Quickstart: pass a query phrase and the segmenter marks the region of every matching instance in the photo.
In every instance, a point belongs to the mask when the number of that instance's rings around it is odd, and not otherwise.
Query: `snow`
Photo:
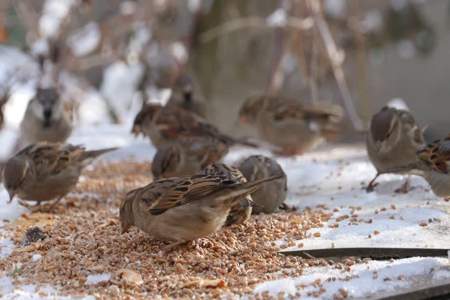
[[[307,274],[296,278],[290,278],[262,283],[256,286],[253,292],[258,293],[269,292],[272,296],[276,296],[279,292],[284,291],[286,295],[290,295],[294,296],[300,294],[302,299],[318,299],[307,294],[313,292],[318,292],[320,288],[317,284],[319,281],[324,289],[324,293],[320,295],[320,299],[333,299],[334,296],[339,294],[339,289],[344,289],[348,294],[348,298],[359,298],[364,299],[377,293],[385,295],[396,293],[402,289],[407,289],[412,282],[418,284],[424,285],[432,283],[437,284],[437,281],[443,282],[450,279],[450,272],[448,266],[448,260],[439,258],[409,258],[392,261],[371,261],[367,263],[350,267],[350,271],[345,271],[332,268],[315,267],[310,269]],[[297,286],[304,286],[304,289],[298,289]]]
[[[288,17],[286,10],[282,8],[279,8],[276,10],[266,18],[266,21],[269,26],[276,27],[281,27],[286,26]]]
[[[120,121],[123,122],[130,119],[130,110],[133,106],[133,102],[135,98],[135,87],[137,86],[142,74],[143,70],[142,66],[139,64],[127,64],[121,61],[117,61],[106,68],[100,90],[102,95],[107,99],[115,113],[120,117]]]
[[[98,274],[94,274],[88,275],[86,281],[86,285],[95,285],[102,282],[106,282],[110,280],[111,278],[111,274],[107,273],[102,273]]]
[[[401,98],[393,98],[388,102],[387,106],[402,110],[406,110],[409,111],[409,108],[405,101]]]
[[[0,259],[3,259],[9,256],[13,251],[15,247],[14,248],[14,243],[12,240],[8,239],[1,239],[0,242]]]
[[[68,44],[72,51],[75,56],[79,57],[87,55],[94,51],[98,46],[100,42],[101,37],[101,33],[98,24],[94,22],[90,22],[82,28],[69,37]]]
[[[46,0],[43,9],[42,15],[40,19],[39,26],[39,30],[41,35],[45,37],[55,37],[58,33],[60,24],[69,11],[71,6],[75,4],[75,0]]]
[[[187,62],[188,58],[188,53],[186,48],[184,44],[180,42],[175,42],[170,45],[170,49],[172,54],[177,60],[180,64],[184,64]]]
[[[35,262],[39,261],[42,257],[42,255],[38,254],[33,254],[32,257],[32,261]]]

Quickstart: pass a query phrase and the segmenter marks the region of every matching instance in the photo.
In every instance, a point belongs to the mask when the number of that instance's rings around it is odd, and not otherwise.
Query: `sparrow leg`
[[[366,188],[366,192],[369,193],[369,192],[373,192],[375,187],[379,184],[374,182],[376,181],[376,180],[381,174],[377,172],[376,176],[371,180]]]
[[[282,203],[279,207],[280,210],[283,210],[289,212],[297,211],[297,208],[293,206],[290,206],[285,203]]]
[[[409,192],[412,188],[411,187],[410,180],[410,176],[407,176],[406,180],[404,182],[401,187],[397,188],[395,191],[395,193],[401,193],[405,194]]]
[[[37,202],[35,205],[31,205],[22,200],[18,200],[18,203],[22,206],[26,208],[31,210],[39,205],[40,204],[37,204],[41,202]]]
[[[167,252],[166,253],[171,251],[178,246],[184,244],[188,242],[189,241],[180,240],[182,241],[178,241],[171,243],[168,245],[162,248],[163,252]]]
[[[59,197],[57,200],[52,203],[48,209],[48,211],[51,211],[63,198],[64,197]]]

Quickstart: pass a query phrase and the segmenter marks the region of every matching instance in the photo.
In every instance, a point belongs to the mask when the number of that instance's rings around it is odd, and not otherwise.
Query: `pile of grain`
[[[284,241],[286,246],[293,246],[296,240],[302,239],[307,229],[322,226],[323,222],[329,219],[330,215],[319,211],[294,212],[255,216],[246,224],[224,229],[215,235],[181,246],[168,253],[163,252],[164,243],[155,240],[135,228],[122,236],[118,219],[118,208],[125,191],[151,182],[149,164],[124,162],[106,165],[99,165],[87,171],[74,192],[70,194],[50,213],[27,214],[7,226],[18,246],[11,256],[0,262],[0,269],[13,278],[15,284],[19,285],[33,283],[39,285],[49,284],[58,288],[58,293],[65,295],[94,295],[100,297],[154,297],[158,295],[173,297],[207,297],[250,294],[257,283],[269,280],[301,275],[305,267],[330,264],[323,260],[303,260],[297,257],[280,255],[275,241]],[[26,230],[35,226],[39,227],[46,236],[44,240],[25,245],[23,241]],[[88,284],[88,275],[110,273],[110,278],[96,284]]]

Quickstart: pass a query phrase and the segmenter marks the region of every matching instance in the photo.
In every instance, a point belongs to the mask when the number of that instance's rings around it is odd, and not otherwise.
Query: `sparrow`
[[[415,170],[419,170],[419,174],[426,179],[435,195],[449,199],[450,197],[450,177],[449,173],[450,169],[450,134],[445,139],[437,140],[423,147],[417,151],[417,156],[419,161],[414,168]]]
[[[416,152],[425,144],[423,136],[423,130],[419,128],[413,116],[409,111],[386,106],[372,117],[366,140],[366,146],[369,159],[374,166],[377,172],[376,176],[372,179],[366,189],[368,192],[372,191],[376,185],[375,182],[378,177],[383,174],[389,173],[408,174],[408,172],[393,172],[392,169],[397,169],[403,166],[411,165],[419,161]],[[405,183],[397,192],[407,192],[409,183],[407,179]]]
[[[228,218],[231,208],[239,202],[241,198],[257,190],[262,183],[280,178],[276,176],[252,182],[243,183],[238,180],[222,175],[208,175],[198,174],[190,177],[177,177],[158,179],[147,185],[128,192],[121,204],[119,216],[123,233],[127,232],[131,226],[135,226],[159,240],[172,242],[165,249],[171,249],[176,246],[200,238],[205,237],[220,230]]]
[[[182,137],[206,137],[213,138],[229,146],[237,144],[242,144],[248,146],[255,147],[255,145],[244,140],[236,139],[220,132],[218,129],[199,116],[180,107],[174,106],[162,106],[159,104],[150,103],[144,105],[140,112],[136,116],[132,129],[132,133],[136,135],[142,134],[150,138],[153,145],[157,147],[171,142]]]
[[[55,143],[61,142],[62,144],[70,136],[72,129],[70,118],[64,109],[64,106],[59,93],[56,88],[42,88],[38,87],[36,94],[29,102],[23,119],[20,125],[20,135],[22,147],[28,145],[43,141]]]
[[[252,213],[254,203],[251,195],[246,195],[244,196],[240,196],[232,207],[225,223],[225,226],[230,226],[234,224],[241,224],[247,221],[250,217]],[[221,163],[213,163],[204,168],[200,174],[206,176],[219,176],[228,180],[235,181],[242,183],[248,182],[240,170],[234,167]],[[264,178],[268,178],[268,176]]]
[[[273,96],[260,96],[258,95],[247,98],[240,109],[239,116],[241,124],[247,124],[253,126],[257,129],[260,138],[280,148],[279,154],[286,155],[292,155],[301,154],[314,148],[325,139],[330,139],[336,136],[339,131],[339,125],[343,118],[343,111],[340,106],[324,102],[314,103],[302,103],[296,99]]]
[[[239,162],[238,168],[246,178],[250,182],[276,175],[281,175],[280,179],[264,183],[258,190],[251,194],[254,203],[253,208],[253,213],[272,213],[285,206],[284,202],[285,202],[287,194],[287,176],[279,164],[274,159],[261,155],[252,155]]]
[[[172,94],[168,101],[167,106],[176,106],[180,107],[197,115],[203,118],[207,117],[206,116],[206,110],[205,103],[199,100],[199,97],[196,97],[194,90],[194,85],[192,80],[190,76],[183,74],[177,78],[173,87],[172,88]]]
[[[81,146],[66,144],[42,142],[30,145],[21,150],[8,160],[5,165],[3,171],[3,183],[9,195],[9,204],[17,194],[24,201],[37,201],[36,207],[42,202],[57,199],[52,206],[52,207],[74,188],[77,183],[81,173],[82,169],[98,156],[110,151],[117,150],[115,148],[87,151]],[[25,202],[21,202],[22,205],[27,206]]]
[[[210,164],[222,160],[224,156],[228,153],[229,146],[221,141],[211,137],[195,137],[197,136],[188,137],[182,137],[169,144],[165,144],[158,148],[152,163],[152,172],[154,178],[189,176],[199,173],[203,169]]]

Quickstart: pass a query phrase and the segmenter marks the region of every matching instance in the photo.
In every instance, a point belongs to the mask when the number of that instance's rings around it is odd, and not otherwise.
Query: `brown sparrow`
[[[192,79],[187,75],[180,75],[176,81],[172,89],[172,94],[166,106],[174,105],[182,108],[204,118],[206,117],[206,110],[205,103],[201,101],[195,96],[194,89],[194,85]]]
[[[3,182],[5,187],[9,194],[9,202],[12,201],[15,195],[26,201],[37,201],[37,206],[43,201],[48,201],[53,199],[57,199],[54,205],[71,190],[77,183],[82,170],[89,163],[98,156],[110,151],[115,150],[115,148],[87,151],[82,147],[68,144],[50,143],[40,142],[42,143],[33,144],[28,146],[17,153],[7,161],[3,170]],[[22,201],[22,205],[27,206]]]
[[[253,201],[251,195],[246,195],[244,196],[240,196],[232,207],[225,223],[226,226],[243,223],[249,219],[251,215],[253,207]],[[235,181],[246,184],[247,180],[241,172],[236,168],[227,165],[222,163],[214,163],[204,168],[200,174],[207,176],[219,176],[227,180]],[[264,178],[268,178],[268,176]]]
[[[239,113],[240,121],[256,127],[261,138],[281,149],[280,154],[289,155],[301,154],[312,149],[317,145],[325,138],[331,138],[336,136],[339,130],[339,125],[343,117],[343,111],[340,106],[328,103],[302,103],[295,99],[285,98],[274,96],[254,96],[247,99],[242,106]]]
[[[449,176],[450,168],[450,135],[443,139],[435,141],[432,143],[425,146],[417,152],[419,162],[415,168],[421,171],[418,175],[423,176],[427,181],[429,183],[432,190],[437,196],[449,199],[450,197],[450,174]]]
[[[209,137],[201,137],[182,137],[169,144],[165,144],[159,147],[153,159],[152,166],[152,171],[154,178],[188,176],[196,174],[208,165],[221,160],[227,154],[229,149],[228,145],[216,139]]]
[[[251,194],[251,196],[254,202],[253,209],[253,213],[272,213],[276,211],[281,207],[283,207],[287,194],[287,176],[281,167],[274,159],[261,155],[252,155],[241,161],[238,166],[239,169],[246,178],[250,182],[276,175],[283,175],[280,179],[265,183],[260,189]]]
[[[129,192],[120,207],[120,217],[122,232],[126,232],[133,225],[148,233],[158,240],[172,241],[168,248],[199,238],[207,236],[220,230],[225,223],[232,207],[243,197],[255,191],[263,183],[280,177],[272,177],[257,181],[244,183],[232,179],[228,176],[199,174],[189,177],[175,177],[156,180],[148,185]]]
[[[417,125],[414,118],[410,112],[390,107],[383,107],[380,111],[373,116],[371,120],[366,142],[368,156],[377,171],[376,175],[370,182],[366,191],[372,191],[375,185],[375,180],[382,174],[391,173],[393,169],[412,164],[418,161],[416,153],[418,149],[424,145],[424,140],[422,131]],[[397,191],[407,191],[408,187],[408,179],[403,186]],[[406,175],[407,173],[399,172]]]
[[[64,106],[58,91],[54,88],[38,88],[35,97],[31,99],[28,105],[23,119],[20,126],[20,133],[21,145],[24,146],[44,141],[49,142],[65,142],[72,132],[72,127],[70,118],[64,110]]]
[[[196,136],[213,138],[230,146],[236,144],[243,144],[249,146],[255,146],[247,141],[238,140],[222,133],[215,127],[207,122],[199,116],[182,108],[175,106],[163,106],[156,104],[145,104],[142,109],[135,118],[132,130],[133,134],[142,134],[149,137],[154,145],[157,147],[171,142],[182,137]]]

